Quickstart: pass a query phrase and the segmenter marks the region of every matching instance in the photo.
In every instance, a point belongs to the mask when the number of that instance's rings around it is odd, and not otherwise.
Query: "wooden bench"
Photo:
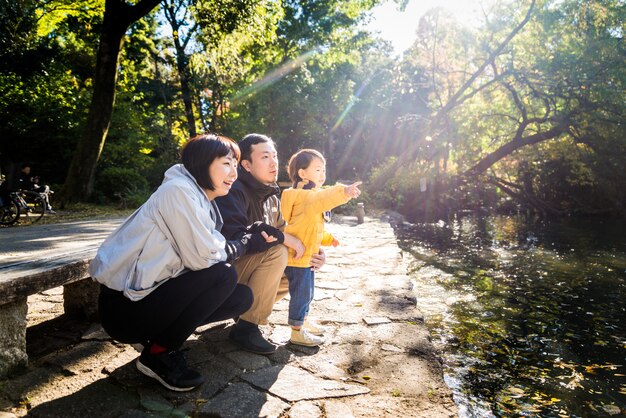
[[[73,222],[61,224],[41,225],[0,229],[0,377],[6,376],[28,365],[26,350],[26,335],[28,306],[27,301],[28,296],[63,285],[64,310],[68,314],[78,314],[93,318],[97,316],[97,301],[99,286],[91,280],[83,280],[89,278],[88,267],[102,241],[121,223],[123,219]]]

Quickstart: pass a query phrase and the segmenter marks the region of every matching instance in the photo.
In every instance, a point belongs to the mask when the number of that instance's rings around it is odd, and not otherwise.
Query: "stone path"
[[[290,330],[286,323],[288,300],[279,302],[263,332],[281,347],[271,356],[260,356],[240,350],[226,338],[233,321],[225,321],[198,329],[186,344],[189,361],[208,378],[206,383],[192,392],[178,393],[169,391],[137,371],[134,363],[139,353],[132,347],[111,341],[97,324],[73,324],[70,330],[49,325],[58,319],[33,326],[28,335],[38,342],[29,347],[33,360],[25,374],[0,382],[0,418],[17,416],[48,417],[146,417],[150,416],[273,417],[453,417],[458,415],[449,390],[443,382],[441,367],[416,304],[415,292],[395,240],[392,228],[383,220],[366,218],[364,224],[357,225],[355,217],[345,217],[328,225],[328,229],[340,240],[341,246],[327,250],[327,263],[316,278],[316,293],[311,315],[327,328],[326,343],[317,349],[288,344]],[[35,325],[61,302],[62,297],[57,289],[33,298],[32,303],[41,309],[31,309],[30,318]],[[72,340],[79,329],[79,338]]]

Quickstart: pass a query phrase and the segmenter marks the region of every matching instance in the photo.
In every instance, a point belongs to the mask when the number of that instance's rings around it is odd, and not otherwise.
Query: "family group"
[[[338,240],[324,230],[325,213],[359,195],[359,183],[321,188],[326,179],[326,163],[322,154],[312,149],[300,150],[289,159],[288,171],[292,186],[281,193],[277,184],[279,165],[275,143],[267,135],[249,134],[237,143],[223,136],[204,134],[190,139],[181,150],[180,162],[167,170],[162,183],[146,202],[103,242],[90,266],[91,277],[100,284],[99,311],[103,327],[114,340],[130,344],[140,344],[144,347],[136,363],[138,370],[172,390],[188,391],[202,384],[205,377],[188,365],[181,347],[198,326],[234,318],[229,338],[244,350],[260,354],[271,354],[278,348],[263,336],[259,326],[267,324],[274,303],[289,294],[288,324],[292,327],[290,343],[314,347],[323,343],[323,329],[308,317],[313,296],[315,271],[326,263],[322,245],[339,245]]]

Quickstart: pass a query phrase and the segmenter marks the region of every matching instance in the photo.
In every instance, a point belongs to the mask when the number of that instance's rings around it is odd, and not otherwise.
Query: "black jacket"
[[[18,181],[19,189],[24,190],[32,190],[33,186],[32,177],[23,173],[19,173]]]
[[[239,239],[248,232],[247,227],[255,222],[260,221],[282,230],[285,224],[280,211],[279,188],[276,184],[266,185],[258,181],[243,167],[238,166],[238,178],[227,195],[214,199],[218,206],[224,222],[221,232],[227,240]]]

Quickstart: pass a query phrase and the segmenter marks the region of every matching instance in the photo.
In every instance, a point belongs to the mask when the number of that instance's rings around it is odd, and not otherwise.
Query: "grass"
[[[136,209],[121,209],[115,206],[100,205],[85,203],[73,203],[67,205],[64,209],[58,210],[56,215],[45,215],[42,220],[46,223],[55,223],[82,220],[90,220],[102,218],[125,217],[129,216]]]
[[[100,205],[85,203],[73,203],[68,205],[63,209],[55,209],[56,215],[45,214],[37,223],[31,223],[23,218],[13,226],[23,227],[32,225],[51,224],[85,220],[91,220],[124,217],[128,216],[136,209],[123,209],[113,206]]]

